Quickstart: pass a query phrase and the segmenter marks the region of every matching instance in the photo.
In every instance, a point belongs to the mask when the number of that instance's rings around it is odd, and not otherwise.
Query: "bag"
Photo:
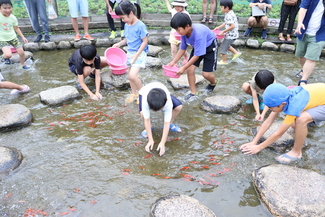
[[[298,0],[284,0],[284,4],[289,6],[293,6],[296,5]]]
[[[267,10],[266,6],[262,9],[261,9],[257,6],[253,6],[252,9],[252,16],[257,16],[255,17],[261,16],[265,16],[267,12]]]
[[[48,4],[48,19],[53,19],[57,18],[57,13],[56,13],[52,4]]]

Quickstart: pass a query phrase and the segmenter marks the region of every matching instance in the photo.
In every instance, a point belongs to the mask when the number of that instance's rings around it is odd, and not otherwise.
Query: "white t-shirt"
[[[324,12],[324,8],[323,1],[321,0],[319,0],[319,2],[314,11],[312,14],[311,18],[308,24],[308,27],[306,31],[306,34],[310,35],[315,36],[317,31],[319,30],[321,24],[321,20]]]
[[[171,98],[170,93],[166,86],[159,82],[153,82],[146,85],[140,89],[139,93],[142,97],[142,111],[144,119],[149,119],[150,117],[150,109],[147,100],[147,96],[151,90],[155,88],[159,88],[163,90],[166,93],[167,99],[166,103],[162,110],[164,113],[164,122],[170,122],[172,117],[173,104]]]

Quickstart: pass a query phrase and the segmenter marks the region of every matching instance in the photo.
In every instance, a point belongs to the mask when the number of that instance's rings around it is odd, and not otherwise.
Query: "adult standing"
[[[207,18],[207,14],[208,0],[203,0],[202,5],[203,14],[203,18],[202,18],[201,22],[204,23],[208,21],[208,23],[213,23],[213,18],[216,7],[216,0],[210,0],[210,12],[209,19]]]
[[[79,31],[78,24],[78,19],[77,21],[78,16],[78,12],[79,12],[82,18],[82,22],[84,31],[84,35],[83,38],[89,40],[94,40],[94,38],[90,36],[89,32],[88,31],[89,22],[88,19],[89,15],[88,14],[88,0],[68,0],[68,4],[71,18],[73,28],[75,32],[75,36],[74,41],[79,41],[81,38]]]
[[[39,17],[42,24],[42,28],[45,36],[44,35],[44,39],[45,43],[50,41],[48,20],[46,10],[46,4],[45,0],[24,0],[25,5],[27,9],[30,20],[34,31],[36,32],[37,36],[35,40],[33,41],[36,43],[41,41],[43,37],[39,21]],[[50,2],[51,4],[51,0],[47,0],[49,4]]]
[[[113,10],[115,3],[119,4],[122,0],[105,0],[106,2],[106,14],[108,23],[111,30],[110,37],[108,38],[113,39],[115,38],[117,33],[115,32],[117,31],[115,25],[114,26],[114,21],[110,14]],[[121,28],[120,34],[122,38],[123,36],[124,38],[124,28],[125,24],[120,18]]]
[[[298,58],[303,71],[301,79],[297,85],[306,84],[309,77],[314,69],[316,65],[316,61],[318,61],[325,43],[325,25],[324,8],[324,4],[323,0],[302,0],[298,14],[298,23],[295,32],[298,39],[297,41],[297,45],[295,54]],[[300,75],[299,73],[296,75]]]
[[[278,38],[278,39],[282,41],[285,41],[285,39],[283,35],[284,26],[287,19],[289,16],[289,20],[287,30],[287,35],[286,40],[288,41],[292,41],[291,36],[292,30],[293,32],[293,27],[297,13],[298,13],[300,2],[301,4],[301,0],[297,0],[296,4],[294,5],[287,5],[284,0],[282,3],[281,10],[280,24],[279,22],[278,33],[279,33]]]

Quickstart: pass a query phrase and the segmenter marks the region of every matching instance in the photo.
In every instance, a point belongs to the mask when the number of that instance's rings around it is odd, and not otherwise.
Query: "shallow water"
[[[276,163],[274,158],[277,154],[267,149],[254,156],[245,156],[238,150],[238,146],[251,140],[250,128],[259,124],[253,120],[254,114],[252,106],[243,106],[239,112],[230,115],[209,113],[200,109],[199,104],[206,96],[201,94],[199,100],[190,104],[184,103],[183,109],[175,123],[182,128],[183,133],[170,133],[165,155],[161,158],[155,150],[152,156],[145,158],[148,154],[144,149],[146,141],[139,136],[143,128],[136,104],[124,107],[124,100],[129,90],[119,90],[115,91],[101,90],[104,99],[98,102],[90,101],[88,95],[81,91],[82,99],[63,106],[51,107],[41,104],[38,92],[64,85],[75,85],[76,77],[68,71],[67,60],[73,50],[51,52],[34,52],[35,61],[32,69],[27,71],[19,69],[17,65],[7,66],[1,65],[3,78],[13,82],[30,85],[32,92],[19,96],[10,96],[10,90],[0,90],[0,104],[20,103],[30,109],[34,117],[33,123],[28,127],[1,134],[0,144],[17,148],[23,152],[24,159],[20,167],[7,176],[1,176],[0,199],[0,216],[22,216],[28,208],[43,210],[50,216],[56,216],[61,213],[70,212],[65,216],[148,216],[151,207],[156,199],[170,193],[184,194],[197,199],[220,217],[233,216],[271,216],[265,207],[261,204],[252,184],[251,172],[264,165]],[[256,71],[267,68],[274,73],[277,81],[286,85],[295,85],[298,80],[293,76],[299,69],[298,61],[293,54],[259,50],[240,49],[243,54],[238,61],[227,66],[219,66],[216,73],[219,83],[213,94],[238,96],[243,103],[249,97],[240,90],[242,83],[251,78]],[[325,156],[324,146],[323,127],[311,127],[308,137],[309,146],[304,151],[304,161],[294,166],[311,169],[323,174],[325,173],[323,160]],[[181,98],[187,94],[188,90],[173,90],[164,76],[161,69],[146,69],[141,71],[141,76],[144,82],[159,81],[167,85],[174,95]],[[155,141],[159,143],[162,127],[162,113],[158,112],[152,115]],[[322,57],[311,77],[310,82],[325,82]],[[169,62],[169,47],[160,56],[165,64]],[[94,87],[92,79],[88,79],[89,86]],[[201,92],[206,84],[197,86]],[[184,167],[190,167],[189,169],[179,170]],[[103,47],[98,53],[104,53]],[[186,180],[184,174],[190,175]]]

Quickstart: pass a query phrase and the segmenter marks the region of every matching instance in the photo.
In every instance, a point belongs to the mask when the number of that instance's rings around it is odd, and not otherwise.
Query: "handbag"
[[[57,13],[56,13],[52,4],[48,4],[48,19],[53,19],[57,18]]]
[[[297,4],[298,0],[284,0],[284,4],[289,6],[293,6]]]

